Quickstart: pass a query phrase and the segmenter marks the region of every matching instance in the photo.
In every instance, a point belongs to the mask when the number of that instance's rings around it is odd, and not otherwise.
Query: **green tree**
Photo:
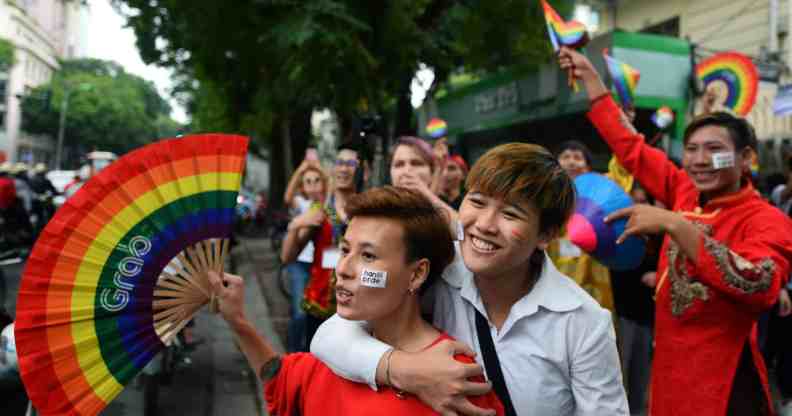
[[[0,38],[0,72],[8,71],[15,63],[14,54],[14,45],[9,41],[5,39]]]
[[[123,153],[158,138],[170,136],[178,133],[181,127],[169,117],[171,106],[161,97],[152,83],[137,76],[128,73],[117,63],[93,59],[77,59],[63,62],[60,71],[56,73],[51,82],[33,89],[22,101],[23,128],[30,133],[56,136],[59,126],[61,105],[68,91],[69,97],[64,144],[68,147],[80,147],[83,151],[97,149]]]
[[[210,0],[112,0],[126,14],[128,23],[135,31],[143,61],[174,68],[182,81],[176,90],[187,97],[196,128],[220,128],[250,135],[271,148],[273,167],[272,201],[277,201],[290,163],[296,163],[310,137],[307,121],[312,109],[318,107],[332,108],[346,127],[357,113],[370,112],[382,114],[397,134],[415,131],[410,103],[410,83],[420,64],[425,63],[435,69],[438,86],[444,82],[452,71],[459,69],[476,73],[496,71],[511,65],[536,65],[550,55],[540,3],[521,0],[397,0],[385,2],[365,2],[345,0],[240,0],[231,5]]]

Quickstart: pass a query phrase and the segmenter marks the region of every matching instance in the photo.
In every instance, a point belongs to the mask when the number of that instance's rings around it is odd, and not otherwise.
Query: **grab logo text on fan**
[[[135,236],[130,239],[127,248],[131,256],[124,257],[118,264],[113,280],[115,288],[104,288],[101,293],[99,301],[102,308],[110,312],[118,312],[126,307],[130,299],[130,293],[134,288],[133,280],[141,273],[144,263],[143,257],[149,253],[152,247],[151,241],[147,238],[142,236]]]

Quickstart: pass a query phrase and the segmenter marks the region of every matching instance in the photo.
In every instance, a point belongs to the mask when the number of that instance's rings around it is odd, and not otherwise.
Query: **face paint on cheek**
[[[721,169],[730,168],[735,166],[735,157],[733,153],[729,152],[721,152],[717,153],[712,153],[712,163],[714,169]]]
[[[523,241],[527,240],[527,238],[520,230],[516,229],[512,229],[511,232],[512,237],[517,240],[519,241]]]
[[[387,272],[385,271],[363,269],[360,277],[361,285],[369,287],[380,288],[385,288],[387,281]]]

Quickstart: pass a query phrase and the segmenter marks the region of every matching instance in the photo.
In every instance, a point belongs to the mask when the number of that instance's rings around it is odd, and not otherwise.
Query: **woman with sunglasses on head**
[[[347,220],[346,204],[349,198],[359,192],[365,167],[362,162],[360,147],[345,142],[339,147],[332,173],[332,190],[323,205],[314,205],[306,212],[293,219],[288,226],[288,230],[281,252],[281,260],[284,265],[294,261],[309,241],[314,244],[314,255],[310,270],[310,277],[303,293],[302,307],[306,312],[306,339],[309,345],[317,328],[324,320],[335,312],[335,301],[331,286],[333,272],[339,257],[338,244],[346,226]]]
[[[310,157],[308,152],[306,157],[291,177],[284,196],[284,202],[290,209],[290,215],[294,218],[307,212],[311,209],[320,209],[324,202],[328,189],[326,176],[318,160]],[[286,269],[290,279],[291,299],[291,318],[289,322],[287,337],[287,351],[292,352],[307,351],[306,328],[306,315],[302,307],[303,293],[310,277],[311,266],[313,262],[314,250],[313,242],[309,241],[299,254],[295,261],[287,264]]]
[[[415,191],[385,186],[352,196],[347,200],[346,211],[351,221],[340,240],[340,259],[337,265],[334,291],[338,300],[337,313],[347,319],[367,322],[371,336],[404,351],[421,351],[451,338],[421,318],[419,295],[436,280],[454,256],[453,243],[442,216],[432,204]],[[240,277],[226,274],[222,278],[212,273],[210,280],[219,300],[220,313],[235,334],[241,349],[265,385],[265,398],[269,414],[276,415],[431,415],[436,413],[417,399],[398,390],[385,388],[375,392],[364,385],[347,381],[337,376],[310,353],[298,353],[279,356],[268,341],[257,332],[244,313],[244,282]],[[498,415],[505,413],[495,394],[490,393],[469,398],[473,403]],[[460,354],[456,359],[471,364],[472,359]]]

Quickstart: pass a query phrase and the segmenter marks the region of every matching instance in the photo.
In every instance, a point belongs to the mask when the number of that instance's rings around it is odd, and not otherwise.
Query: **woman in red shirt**
[[[346,208],[350,221],[344,236],[340,240],[340,258],[336,270],[335,290],[338,314],[345,319],[366,321],[373,336],[399,350],[418,352],[450,338],[422,318],[418,294],[441,274],[454,257],[453,243],[445,220],[425,197],[414,191],[401,188],[385,187],[370,190],[349,198]],[[214,274],[209,278],[219,299],[220,312],[237,336],[241,348],[251,365],[265,383],[265,396],[269,413],[275,415],[341,415],[398,414],[421,415],[435,414],[433,410],[414,397],[389,388],[371,389],[364,385],[344,380],[308,352],[279,356],[266,339],[259,335],[244,314],[244,282],[240,277],[226,274],[222,280]],[[470,398],[477,406],[493,410],[500,416],[504,409],[493,392]],[[457,358],[475,368],[472,358],[460,354]],[[385,365],[385,379],[389,378],[389,368]]]

